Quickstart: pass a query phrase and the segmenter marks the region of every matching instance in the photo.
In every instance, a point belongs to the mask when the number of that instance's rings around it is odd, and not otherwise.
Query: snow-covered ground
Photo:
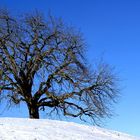
[[[113,131],[108,130],[96,127],[83,125],[78,124],[69,122],[58,121],[41,119],[39,120],[28,119],[14,118],[0,118],[0,140],[140,140],[140,138],[136,138],[119,132]]]

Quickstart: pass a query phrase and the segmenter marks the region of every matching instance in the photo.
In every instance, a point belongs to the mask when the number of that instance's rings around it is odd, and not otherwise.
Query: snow
[[[76,123],[59,121],[53,120],[42,119],[38,120],[21,118],[0,118],[0,140],[140,140],[140,138],[138,138],[119,132],[108,130],[101,128],[93,126],[89,126],[77,124]]]

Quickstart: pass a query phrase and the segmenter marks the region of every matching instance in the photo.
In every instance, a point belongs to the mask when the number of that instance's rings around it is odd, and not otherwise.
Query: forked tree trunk
[[[39,119],[39,108],[37,106],[33,105],[28,105],[29,114],[29,118],[34,119]]]

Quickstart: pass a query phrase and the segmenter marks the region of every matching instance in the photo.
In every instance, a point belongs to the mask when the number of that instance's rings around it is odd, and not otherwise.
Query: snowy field
[[[136,138],[122,133],[108,130],[96,127],[89,126],[73,123],[60,121],[48,120],[43,119],[37,120],[13,118],[0,118],[0,140],[140,140],[140,138]]]

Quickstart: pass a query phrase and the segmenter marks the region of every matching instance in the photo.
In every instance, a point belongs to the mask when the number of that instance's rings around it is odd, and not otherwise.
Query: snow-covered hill
[[[11,118],[0,118],[0,140],[140,140],[139,138],[137,138],[118,132],[108,130],[96,127],[89,126],[77,124],[75,123],[66,122],[50,120],[44,120],[40,119],[40,120],[27,119]]]

